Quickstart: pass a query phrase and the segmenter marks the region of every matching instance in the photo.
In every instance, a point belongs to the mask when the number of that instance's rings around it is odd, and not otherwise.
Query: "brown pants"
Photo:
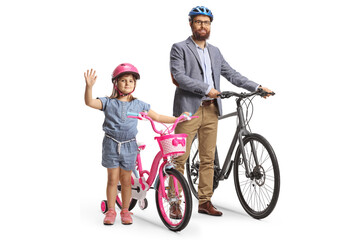
[[[218,107],[214,104],[207,106],[200,106],[194,116],[198,116],[200,118],[195,118],[190,121],[183,122],[178,124],[175,130],[176,134],[184,133],[188,134],[186,145],[186,153],[183,155],[175,159],[176,169],[184,175],[184,167],[187,159],[188,159],[192,142],[196,134],[198,134],[200,164],[199,175],[199,182],[198,191],[199,205],[211,200],[213,192],[214,157],[216,144],[218,120]]]

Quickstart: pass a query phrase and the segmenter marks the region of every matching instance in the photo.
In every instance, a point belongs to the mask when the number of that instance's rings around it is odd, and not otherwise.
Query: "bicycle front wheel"
[[[260,135],[256,134],[252,134],[243,138],[244,144],[244,152],[241,152],[240,146],[238,147],[235,158],[234,169],[234,177],[236,192],[242,206],[249,215],[257,219],[261,219],[267,217],[272,212],[276,205],[278,199],[280,188],[280,171],[275,153],[268,141]],[[247,176],[244,161],[244,156],[245,156],[249,170],[249,174]],[[255,159],[257,159],[259,165],[256,164]]]
[[[192,202],[191,193],[187,183],[185,179],[181,173],[174,169],[167,169],[164,178],[164,183],[165,195],[164,197],[160,188],[160,181],[157,181],[155,188],[156,190],[156,200],[157,208],[160,218],[167,228],[173,231],[180,231],[186,227],[191,217],[192,209]]]

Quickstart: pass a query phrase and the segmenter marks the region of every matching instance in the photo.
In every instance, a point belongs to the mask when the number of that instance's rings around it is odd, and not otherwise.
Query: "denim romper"
[[[150,105],[146,103],[136,99],[130,102],[124,102],[117,99],[111,99],[107,97],[99,98],[102,103],[102,110],[106,116],[103,124],[103,128],[105,135],[103,140],[102,157],[102,165],[107,168],[115,168],[119,167],[125,170],[133,170],[136,164],[137,148],[136,138],[137,132],[137,119],[127,118],[127,112],[137,113],[150,110]]]

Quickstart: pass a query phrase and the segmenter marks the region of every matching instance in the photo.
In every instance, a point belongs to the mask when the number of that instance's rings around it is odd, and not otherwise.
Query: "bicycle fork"
[[[244,145],[243,136],[248,136],[252,133],[246,129],[245,121],[242,109],[240,105],[240,101],[238,99],[237,106],[238,104],[237,113],[240,121],[237,129],[236,134],[238,134],[238,140],[240,149],[240,153],[238,156],[239,158],[241,153],[245,167],[246,173],[246,177],[251,179],[252,181],[254,177],[254,175],[252,171],[250,171],[248,159],[247,159]],[[259,166],[259,164],[257,155],[253,140],[250,140],[251,152],[249,157],[251,161],[251,157],[253,156],[257,169]]]
[[[248,161],[245,150],[244,143],[242,136],[243,135],[239,133],[239,143],[240,151],[239,158],[241,153],[243,158],[243,162],[245,166],[246,173],[246,177],[251,179],[252,181],[254,177],[254,176],[253,172],[250,169],[249,162],[253,156],[256,165],[254,169],[256,168],[256,170],[259,166],[258,158],[256,148],[254,144],[253,140],[250,140],[250,144],[251,150],[249,157],[250,158],[249,161]]]
[[[167,201],[169,201],[168,193],[167,195],[166,193],[164,183],[164,178],[163,174],[164,174],[169,178],[171,177],[167,175],[166,170],[166,164],[168,164],[168,162],[164,160],[159,169],[159,174],[160,186],[159,190],[162,197],[166,198]],[[179,190],[177,181],[173,179],[172,183],[174,188],[175,194],[175,196],[179,196]],[[172,191],[169,189],[168,189],[168,190]],[[171,185],[170,187],[172,187]],[[169,180],[170,182],[170,179]]]

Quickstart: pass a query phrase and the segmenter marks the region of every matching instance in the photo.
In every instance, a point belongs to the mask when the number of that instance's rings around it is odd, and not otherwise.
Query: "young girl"
[[[150,105],[137,99],[132,96],[136,86],[136,80],[140,79],[139,73],[135,66],[128,63],[123,63],[116,67],[112,75],[113,91],[111,97],[106,97],[94,99],[92,96],[92,88],[95,83],[97,78],[96,71],[88,70],[84,74],[86,82],[85,97],[85,102],[87,106],[104,111],[105,119],[103,125],[105,136],[103,140],[102,161],[102,165],[107,168],[108,176],[107,189],[106,191],[109,210],[105,213],[104,225],[113,225],[116,217],[115,206],[115,202],[117,194],[117,184],[120,181],[122,187],[121,192],[123,207],[120,213],[122,224],[132,224],[132,219],[131,214],[128,210],[131,196],[131,172],[135,168],[137,152],[136,136],[137,132],[137,120],[132,118],[127,118],[127,112],[133,112],[137,113],[147,111],[149,116],[156,121],[164,123],[171,123],[175,122],[176,118],[158,114],[150,109]]]

